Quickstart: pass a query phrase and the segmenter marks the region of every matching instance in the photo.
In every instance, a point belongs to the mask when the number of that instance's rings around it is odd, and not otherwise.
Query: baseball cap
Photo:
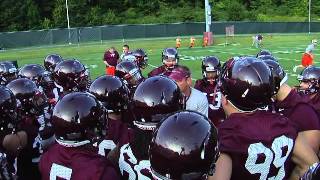
[[[190,72],[185,69],[181,67],[176,67],[178,68],[174,68],[170,74],[169,77],[170,78],[176,81],[180,81],[186,78],[190,77]]]

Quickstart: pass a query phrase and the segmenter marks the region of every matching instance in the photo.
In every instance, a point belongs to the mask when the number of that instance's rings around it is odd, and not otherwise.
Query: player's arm
[[[293,151],[292,160],[296,165],[295,169],[293,170],[289,179],[291,180],[298,179],[303,176],[303,175],[308,169],[311,165],[319,161],[318,157],[317,156],[310,146],[306,143],[302,135],[301,134],[296,138],[295,143],[295,145]]]
[[[283,101],[290,93],[292,89],[290,86],[285,83],[282,85],[281,86],[277,94],[276,95],[276,99],[279,101]]]
[[[227,154],[223,153],[221,153],[216,163],[216,167],[215,172],[213,175],[208,177],[208,180],[229,180],[231,178],[232,172],[232,161],[231,157]]]

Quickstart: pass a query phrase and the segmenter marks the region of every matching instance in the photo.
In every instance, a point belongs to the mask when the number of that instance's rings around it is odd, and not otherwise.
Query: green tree
[[[25,9],[26,13],[27,28],[30,29],[36,29],[40,27],[40,20],[39,22],[40,16],[39,11],[37,6],[33,0],[27,0],[26,3]]]
[[[245,20],[247,16],[247,11],[244,5],[237,1],[233,0],[231,0],[226,8],[227,18],[228,21],[238,21]]]
[[[66,13],[65,0],[55,0],[55,6],[53,12],[53,18],[54,26],[58,28],[67,27]]]

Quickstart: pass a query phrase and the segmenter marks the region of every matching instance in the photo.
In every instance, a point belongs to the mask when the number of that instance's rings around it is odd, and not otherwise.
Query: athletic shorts
[[[106,75],[110,75],[114,76],[115,74],[115,67],[113,66],[108,66],[110,67],[106,67]]]
[[[313,58],[310,54],[306,53],[304,53],[302,57],[302,61],[301,62],[302,66],[307,67],[311,65],[313,65]]]

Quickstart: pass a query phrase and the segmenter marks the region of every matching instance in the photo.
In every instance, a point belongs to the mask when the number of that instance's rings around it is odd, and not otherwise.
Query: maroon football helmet
[[[274,94],[276,94],[280,88],[282,84],[284,84],[288,79],[287,73],[286,73],[278,62],[271,59],[264,59],[263,62],[265,62],[271,70],[275,85],[275,90]]]
[[[17,78],[17,75],[18,71],[16,67],[13,63],[8,61],[3,61],[5,62],[0,62],[0,83],[1,85],[5,85],[7,84],[11,81]]]
[[[137,49],[131,53],[133,54],[131,55],[135,56],[137,66],[142,69],[145,69],[148,64],[148,57],[146,53],[143,49]]]
[[[183,112],[178,112],[164,119],[157,127],[154,132],[152,140],[150,144],[149,153],[151,168],[153,175],[158,179],[177,179],[204,179],[208,174],[212,175],[214,171],[216,161],[219,155],[217,130],[213,124],[204,116],[199,113],[192,111],[181,111]]]
[[[177,65],[179,61],[179,57],[178,52],[176,48],[165,48],[162,53],[162,61],[164,64],[164,62],[168,60],[166,59],[174,59],[176,62]]]
[[[257,53],[256,57],[259,58],[260,56],[264,56],[268,55],[272,56],[272,53],[270,51],[266,50],[261,50]]]
[[[44,60],[44,65],[47,71],[52,72],[53,72],[57,64],[63,61],[62,57],[60,55],[56,54],[51,54],[47,56],[46,56]]]
[[[277,62],[278,62],[278,59],[275,57],[271,55],[261,55],[263,56],[259,56],[258,59],[265,60],[271,60]]]
[[[202,70],[203,78],[207,78],[207,72],[216,72],[217,74],[216,73],[216,78],[218,77],[221,70],[221,66],[220,61],[217,57],[213,56],[208,56],[204,58],[202,62]]]
[[[52,118],[52,123],[54,130],[57,142],[64,146],[71,147],[75,147],[94,142],[102,138],[105,134],[104,127],[105,129],[106,119],[105,110],[103,106],[92,94],[81,92],[73,92],[66,95],[58,102],[54,108]]]
[[[135,63],[128,61],[122,61],[124,62],[120,62],[116,67],[115,75],[120,78],[124,80],[128,85],[129,87],[135,89],[136,86],[144,79],[139,68],[138,67]]]
[[[12,92],[15,96],[19,103],[18,102],[18,107],[21,112],[26,115],[31,114],[35,115],[39,115],[42,114],[44,109],[47,105],[47,99],[44,93],[40,91],[35,83],[29,79],[24,78],[20,78],[10,82],[7,86]]]
[[[18,76],[23,78],[27,78],[35,82],[37,85],[41,85],[46,73],[46,71],[43,66],[36,64],[30,64],[23,66],[19,71]]]
[[[237,60],[233,60],[229,61],[224,70],[221,77],[221,89],[223,93],[226,97],[234,106],[243,111],[252,111],[258,108],[262,108],[266,106],[271,102],[271,98],[274,94],[275,90],[272,74],[268,66],[262,61],[252,57],[243,57]]]
[[[305,68],[297,78],[300,82],[305,82],[310,83],[309,87],[306,89],[298,89],[299,91],[304,93],[307,94],[311,94],[315,93],[319,91],[320,75],[320,68],[315,66],[310,66],[306,68]]]
[[[128,88],[118,77],[114,76],[107,75],[103,75],[94,80],[89,89],[89,92],[95,96],[107,109],[108,111],[119,112],[128,109],[129,97],[129,90]]]
[[[89,77],[88,71],[82,63],[81,63],[77,60],[65,60],[58,64],[55,68],[53,75],[54,80],[58,85],[63,87],[64,91],[84,91],[87,89],[89,82]]]
[[[16,99],[14,95],[11,91],[11,90],[4,86],[0,85],[0,112],[1,110],[0,117],[0,139],[4,137],[4,136],[8,134],[13,133],[17,120],[17,106]]]
[[[155,76],[147,79],[138,85],[133,97],[133,113],[135,117],[134,125],[139,128],[143,130],[153,130],[158,122],[164,117],[171,113],[175,112],[184,108],[184,98],[177,84],[172,80],[166,77],[162,76]]]

